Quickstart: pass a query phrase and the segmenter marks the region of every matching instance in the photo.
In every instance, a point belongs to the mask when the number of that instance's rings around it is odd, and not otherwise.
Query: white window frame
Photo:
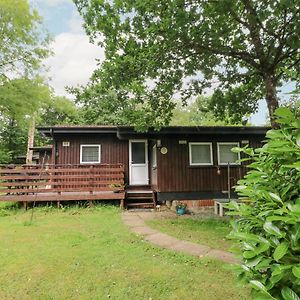
[[[157,148],[156,143],[152,148],[152,168],[157,168]],[[154,158],[155,156],[155,160],[154,162]]]
[[[240,147],[239,142],[218,142],[217,145],[217,151],[218,161],[218,165],[228,165],[228,163],[221,163],[220,160],[220,145],[232,145],[232,148],[236,147]],[[240,165],[240,161],[239,163],[234,162],[236,163],[230,163],[230,165]],[[240,154],[238,151],[237,156],[238,154],[238,159],[236,160],[240,160]]]
[[[189,165],[192,166],[209,166],[213,165],[213,150],[212,143],[210,142],[190,142],[189,145]],[[210,148],[210,163],[193,163],[192,160],[192,146],[195,145],[208,145]]]
[[[80,164],[100,164],[101,162],[101,145],[97,144],[81,144],[80,147]],[[99,150],[98,153],[98,161],[96,162],[84,162],[82,161],[83,147],[95,147],[97,146]]]

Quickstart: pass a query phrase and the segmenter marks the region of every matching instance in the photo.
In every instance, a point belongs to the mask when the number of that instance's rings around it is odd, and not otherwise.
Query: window
[[[152,167],[155,168],[157,167],[157,148],[155,144],[152,149]]]
[[[198,143],[194,142],[196,143],[189,143],[189,161],[191,166],[196,165],[213,165],[212,147],[212,143]]]
[[[101,159],[100,160],[101,155],[100,152],[101,146],[99,145],[81,145],[80,148],[80,163],[83,164],[96,163],[100,163]]]
[[[239,143],[237,142],[224,143],[226,142],[222,143],[218,143],[218,164],[221,165],[227,165],[228,163],[233,164],[240,164],[236,162],[236,161],[240,159],[240,157],[239,153],[234,153],[230,150],[234,147],[239,147]]]
[[[145,141],[132,141],[131,144],[131,163],[134,164],[145,164],[146,162],[146,145]]]

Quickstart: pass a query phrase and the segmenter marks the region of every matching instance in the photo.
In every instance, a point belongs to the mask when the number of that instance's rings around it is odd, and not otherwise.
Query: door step
[[[126,190],[127,194],[151,194],[154,192],[151,190],[127,190],[127,192]]]
[[[139,208],[137,207],[146,208],[155,208],[153,204],[154,203],[146,202],[144,203],[127,203],[126,206],[128,208]]]
[[[154,208],[156,207],[155,194],[152,190],[127,190],[126,192],[125,207],[128,208]]]

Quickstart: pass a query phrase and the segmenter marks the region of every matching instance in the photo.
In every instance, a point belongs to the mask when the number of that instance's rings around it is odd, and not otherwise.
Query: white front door
[[[132,185],[145,185],[149,184],[148,165],[148,153],[147,140],[130,140],[129,143],[129,184]]]

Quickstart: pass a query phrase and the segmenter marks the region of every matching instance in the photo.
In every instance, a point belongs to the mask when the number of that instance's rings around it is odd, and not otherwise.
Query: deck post
[[[28,206],[26,201],[23,201],[23,207],[26,211],[28,207]]]
[[[124,199],[121,199],[120,202],[120,209],[122,209],[123,211],[124,207]]]
[[[60,201],[57,201],[57,208],[60,209]]]

